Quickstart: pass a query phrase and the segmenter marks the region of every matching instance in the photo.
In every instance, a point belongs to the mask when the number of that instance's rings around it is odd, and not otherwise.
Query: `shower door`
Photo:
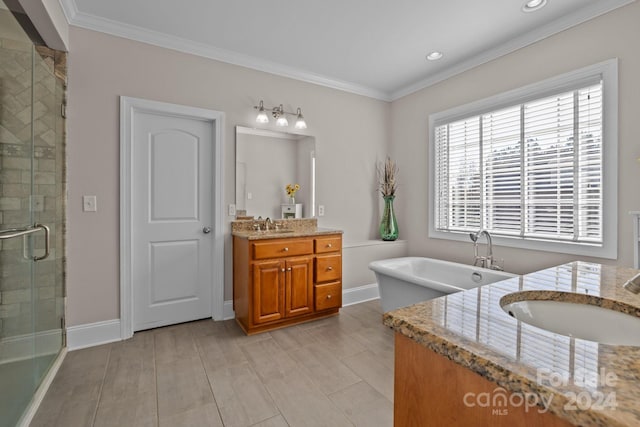
[[[62,236],[64,223],[64,124],[61,107],[65,88],[64,78],[60,71],[61,54],[52,50],[34,46],[10,12],[0,0],[0,359],[0,427],[14,426],[25,422],[34,397],[43,379],[64,346],[64,253]]]

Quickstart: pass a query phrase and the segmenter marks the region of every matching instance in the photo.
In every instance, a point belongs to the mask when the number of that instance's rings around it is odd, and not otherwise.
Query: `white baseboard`
[[[111,320],[87,324],[67,327],[67,345],[69,351],[105,344],[121,340],[121,332],[120,319],[115,319]]]
[[[60,329],[45,331],[4,338],[0,340],[0,364],[9,363],[41,356],[49,355],[58,353],[62,345],[62,333]],[[34,348],[36,352],[34,355]]]
[[[229,301],[224,301],[223,310],[223,320],[228,320],[233,319],[235,318],[235,314],[233,308],[233,300],[227,300]]]
[[[374,284],[365,285],[353,288],[343,289],[342,300],[343,306],[347,306],[364,302],[377,299],[379,298],[379,292],[377,283],[372,283]]]

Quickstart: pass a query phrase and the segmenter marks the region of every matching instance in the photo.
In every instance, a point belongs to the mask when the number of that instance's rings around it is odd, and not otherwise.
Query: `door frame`
[[[214,140],[212,148],[213,158],[211,163],[212,169],[213,189],[211,217],[213,245],[211,296],[212,300],[212,311],[211,316],[213,320],[222,320],[224,304],[224,265],[223,178],[223,146],[224,112],[137,98],[120,96],[120,317],[121,339],[127,339],[133,336],[133,315],[132,254],[133,241],[132,234],[132,205],[134,166],[132,159],[132,148],[135,113],[143,112],[164,114],[208,121],[212,123]]]

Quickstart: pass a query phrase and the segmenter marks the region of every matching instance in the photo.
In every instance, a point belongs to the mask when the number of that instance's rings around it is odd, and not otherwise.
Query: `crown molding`
[[[389,94],[390,98],[394,101],[459,74],[508,54],[580,24],[636,1],[637,0],[602,0],[588,7],[558,19],[496,47],[482,52],[468,59],[449,67],[444,70]]]
[[[355,83],[334,79],[305,70],[287,66],[270,61],[221,49],[202,43],[115,21],[79,11],[75,0],[59,0],[69,24],[75,26],[145,43],[207,58],[285,77],[384,101],[394,101],[413,93],[539,41],[572,27],[636,1],[637,0],[602,0],[513,39],[499,46],[485,51],[416,82],[391,92],[380,90]]]
[[[61,6],[68,23],[72,25],[73,21],[78,13],[77,5],[75,0],[58,0]]]

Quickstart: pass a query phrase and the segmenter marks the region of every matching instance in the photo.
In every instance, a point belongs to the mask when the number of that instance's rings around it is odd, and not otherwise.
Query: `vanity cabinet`
[[[318,237],[273,238],[265,239],[251,239],[233,236],[234,308],[237,322],[247,334],[261,332],[301,322],[337,314],[341,306],[342,284],[341,234]]]
[[[300,257],[284,260],[266,261],[258,262],[253,265],[253,285],[254,293],[253,316],[255,324],[267,323],[285,318],[307,314],[313,311],[313,257]]]
[[[396,332],[395,341],[394,426],[403,427],[424,425],[426,419],[432,426],[481,426],[504,427],[531,427],[535,426],[554,427],[571,427],[572,424],[537,406],[529,407],[523,404],[523,394],[517,394],[513,398],[511,392],[491,381],[422,345],[400,333]]]
[[[342,306],[342,285],[341,281],[342,275],[341,236],[332,236],[323,238],[316,238],[315,243],[316,262],[315,265],[315,309],[318,311]]]

